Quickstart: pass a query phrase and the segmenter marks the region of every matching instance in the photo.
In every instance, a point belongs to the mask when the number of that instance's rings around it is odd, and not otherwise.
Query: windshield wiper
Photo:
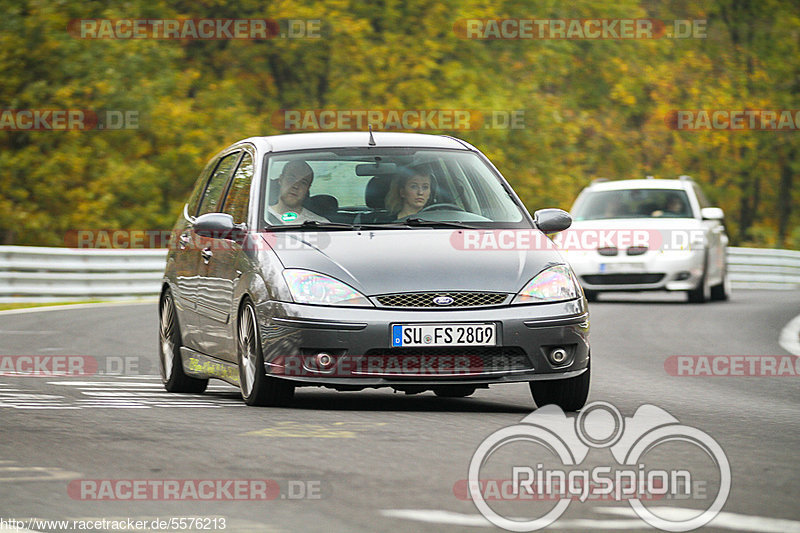
[[[268,227],[266,231],[293,231],[316,230],[352,230],[356,231],[416,227],[443,227],[465,229],[481,229],[464,223],[453,221],[432,221],[415,217],[394,222],[382,223],[362,223],[354,224],[330,222],[322,222],[311,220],[306,221],[300,224],[292,225],[276,225]]]
[[[468,229],[480,229],[465,223],[454,221],[434,221],[416,217],[412,218],[408,218],[399,222],[399,225],[415,227],[437,227],[437,226]]]
[[[290,225],[279,225],[271,226],[266,229],[269,231],[275,231],[320,230],[355,230],[359,227],[352,224],[331,222],[323,222],[312,220],[307,220],[300,224]]]

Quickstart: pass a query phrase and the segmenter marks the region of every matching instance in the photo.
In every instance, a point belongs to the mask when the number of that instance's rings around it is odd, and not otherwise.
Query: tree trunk
[[[779,183],[778,198],[778,246],[785,246],[792,211],[792,187],[793,175],[792,162],[795,160],[796,152],[793,146],[789,151],[788,156],[781,161],[781,174]]]

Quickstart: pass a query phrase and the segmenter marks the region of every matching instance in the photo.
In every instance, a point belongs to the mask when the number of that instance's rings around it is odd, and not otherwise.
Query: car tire
[[[710,290],[710,299],[713,301],[725,301],[729,300],[731,291],[730,281],[727,272],[727,266],[726,266],[723,273],[723,278],[720,284],[712,286]]]
[[[284,380],[267,376],[265,370],[263,355],[254,305],[247,299],[240,311],[237,330],[237,355],[239,371],[239,380],[242,397],[246,404],[252,406],[284,406],[290,403],[294,395],[294,385]]]
[[[476,391],[476,387],[467,385],[451,385],[449,386],[445,386],[434,388],[433,391],[436,396],[444,398],[461,398],[470,396]]]
[[[589,290],[584,290],[584,294],[588,302],[596,302],[598,299],[598,293],[597,291]]]
[[[208,379],[199,379],[191,377],[185,374],[180,353],[180,348],[182,343],[178,319],[171,291],[167,288],[162,295],[159,310],[159,364],[162,382],[167,392],[184,393],[203,393],[208,386]]]
[[[711,296],[710,294],[711,290],[708,284],[707,274],[708,268],[708,257],[706,256],[704,263],[702,276],[697,286],[687,292],[687,301],[690,303],[704,303],[709,300]]]
[[[553,404],[557,405],[564,411],[577,411],[584,406],[588,397],[590,385],[590,367],[587,366],[586,371],[578,376],[566,379],[533,381],[529,382],[529,387],[536,406],[540,408],[546,405]]]

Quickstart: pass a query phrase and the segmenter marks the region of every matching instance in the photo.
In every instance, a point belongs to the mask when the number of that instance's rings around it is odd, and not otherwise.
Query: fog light
[[[676,275],[675,280],[679,281],[689,279],[691,275],[691,273],[687,271],[681,271]]]
[[[334,366],[334,359],[330,354],[323,352],[317,354],[315,360],[317,367],[321,370],[328,370]]]
[[[551,351],[549,355],[551,362],[558,365],[563,363],[566,359],[568,354],[563,348],[556,348]]]

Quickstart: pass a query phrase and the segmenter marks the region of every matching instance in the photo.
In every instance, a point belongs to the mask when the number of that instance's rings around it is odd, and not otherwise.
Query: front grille
[[[660,282],[666,275],[662,273],[637,273],[625,274],[618,273],[614,274],[598,274],[581,276],[586,283],[593,285],[614,285],[637,284],[651,284]]]
[[[475,346],[471,347],[419,347],[374,349],[366,352],[367,359],[381,363],[377,365],[382,373],[406,374],[416,376],[428,374],[472,374],[486,372],[529,370],[533,367],[524,350],[520,347],[509,347],[497,346],[482,347]]]
[[[645,254],[648,250],[648,246],[632,246],[627,249],[627,255],[632,256],[641,255]]]
[[[495,306],[503,304],[508,297],[506,293],[472,292],[421,292],[417,293],[404,293],[380,295],[376,297],[381,306],[396,308],[439,308],[443,309],[462,308]],[[438,297],[448,297],[454,301],[448,305],[437,305],[433,300]]]
[[[619,248],[611,246],[613,247],[606,247],[598,248],[597,252],[601,255],[606,256],[616,256],[618,253],[618,249]]]

